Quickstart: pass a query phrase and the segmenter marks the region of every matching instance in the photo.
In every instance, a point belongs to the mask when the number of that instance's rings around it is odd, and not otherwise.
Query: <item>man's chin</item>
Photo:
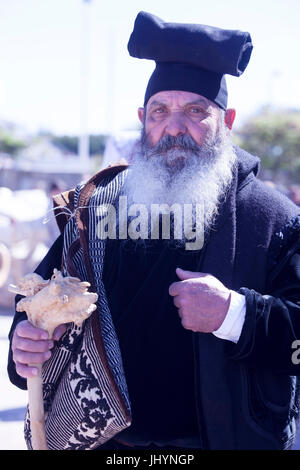
[[[171,173],[175,173],[181,170],[185,167],[185,157],[182,156],[174,158],[174,157],[169,158],[167,157],[165,161],[165,164]]]
[[[166,152],[167,153],[162,153],[159,155],[152,155],[147,157],[148,162],[151,163],[151,161],[154,165],[158,165],[157,168],[160,167],[161,169],[165,168],[167,170],[171,173],[173,173],[182,170],[186,165],[187,159],[186,155],[182,154],[182,153],[178,155],[171,155]]]
[[[182,151],[175,154],[174,152],[168,152],[162,153],[158,156],[158,160],[163,167],[164,165],[167,169],[174,170],[174,171],[183,169],[186,163],[186,158],[187,158],[183,151]]]

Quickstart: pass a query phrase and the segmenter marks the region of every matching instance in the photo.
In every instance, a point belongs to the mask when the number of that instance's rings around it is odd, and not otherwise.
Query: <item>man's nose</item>
[[[165,127],[165,133],[167,134],[175,137],[182,134],[185,134],[187,130],[184,120],[184,117],[179,113],[174,112],[169,116]]]

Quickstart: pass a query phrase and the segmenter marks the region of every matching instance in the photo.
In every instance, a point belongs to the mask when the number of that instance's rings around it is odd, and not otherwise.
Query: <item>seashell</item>
[[[50,280],[45,280],[40,276],[35,273],[28,274],[20,280],[17,286],[10,286],[11,292],[19,293],[25,296],[17,304],[16,308],[18,312],[25,311],[30,322],[35,326],[47,330],[51,339],[54,329],[61,324],[73,322],[78,326],[81,326],[84,320],[90,316],[93,311],[97,308],[95,304],[99,296],[95,293],[88,292],[89,283],[73,277],[63,277],[62,273],[55,268]],[[27,383],[29,402],[29,408],[31,425],[32,443],[34,450],[48,450],[45,428],[45,417],[43,399],[43,387],[42,380],[41,365],[38,364],[38,375],[27,379]]]
[[[60,324],[73,322],[80,327],[84,320],[90,316],[93,311],[97,308],[95,304],[99,296],[95,293],[88,292],[89,283],[74,277],[63,277],[62,273],[55,268],[51,279],[46,281],[40,276],[34,273],[28,274],[19,281],[18,285],[13,287],[12,291],[26,296],[18,302],[16,307],[18,312],[25,311],[29,320],[32,324],[49,332],[49,337],[52,337],[53,330]]]
[[[9,291],[18,294],[26,296],[30,296],[34,295],[42,289],[49,284],[50,280],[44,280],[41,276],[36,273],[28,273],[24,277],[20,279],[17,286],[10,284],[8,288]]]

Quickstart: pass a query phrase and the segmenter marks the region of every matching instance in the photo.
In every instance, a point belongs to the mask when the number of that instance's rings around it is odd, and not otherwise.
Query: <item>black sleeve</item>
[[[52,245],[47,254],[38,266],[34,272],[40,275],[45,279],[48,279],[52,276],[54,268],[61,269],[62,254],[63,248],[63,235],[61,234]],[[15,312],[13,322],[8,336],[9,338],[9,345],[8,364],[7,369],[9,378],[12,383],[23,390],[27,390],[27,383],[26,379],[18,375],[15,368],[15,364],[12,357],[11,343],[14,331],[18,323],[26,319],[27,317],[25,312]],[[15,298],[15,304],[23,297],[18,294]]]
[[[243,360],[250,366],[258,368],[267,368],[277,373],[292,375],[300,375],[300,243],[300,229],[293,237],[293,245],[288,244],[282,251],[281,256],[277,259],[275,268],[270,275],[270,281],[268,291],[264,295],[253,290],[242,288],[238,291],[246,296],[246,316],[241,335],[237,344],[227,344],[229,356],[236,360]]]

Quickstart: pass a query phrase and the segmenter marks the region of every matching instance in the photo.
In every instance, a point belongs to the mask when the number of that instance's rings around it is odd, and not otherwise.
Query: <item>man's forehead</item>
[[[195,93],[184,91],[178,90],[172,90],[168,91],[162,91],[155,94],[148,100],[147,108],[150,108],[159,104],[172,105],[179,105],[181,106],[187,104],[201,104],[207,107],[210,106],[216,106],[212,101],[201,95]]]

